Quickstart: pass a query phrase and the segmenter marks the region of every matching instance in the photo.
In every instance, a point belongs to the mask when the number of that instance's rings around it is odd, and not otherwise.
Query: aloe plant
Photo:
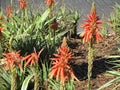
[[[113,67],[109,71],[107,71],[107,75],[114,76],[115,78],[109,81],[96,90],[101,90],[108,87],[111,85],[115,84],[115,83],[118,83],[112,90],[115,90],[120,87],[120,71],[118,69],[120,69],[120,55],[113,55],[113,56],[109,56],[107,57],[109,59],[109,58],[112,58],[117,60],[108,61],[107,63],[113,65]],[[118,49],[120,53],[119,47]],[[117,69],[117,70],[116,70]]]
[[[120,24],[120,16],[119,18],[120,14],[120,4],[116,3],[114,7],[113,5],[114,10],[112,11],[115,11],[110,14],[110,18],[107,20],[109,21],[108,24],[111,28],[112,26],[112,28],[115,32],[116,34],[120,35],[120,28],[119,30]]]
[[[11,6],[12,8],[11,17],[5,16],[4,23],[3,22],[4,29],[2,32],[3,36],[0,43],[1,45],[0,50],[1,55],[3,52],[17,51],[19,50],[21,51],[20,54],[23,57],[32,52],[34,48],[36,48],[36,52],[40,50],[42,48],[44,48],[44,52],[42,54],[40,59],[43,60],[40,62],[38,62],[38,66],[32,70],[31,71],[32,67],[28,67],[23,69],[23,72],[22,72],[17,68],[16,68],[12,71],[12,75],[10,72],[5,72],[2,74],[0,74],[0,80],[4,83],[6,84],[0,84],[1,90],[3,87],[3,90],[10,89],[14,88],[14,86],[19,90],[27,90],[31,84],[31,83],[38,82],[40,78],[40,85],[39,85],[36,83],[33,85],[32,89],[37,90],[39,90],[34,87],[39,87],[42,89],[48,89],[50,82],[48,78],[49,74],[49,69],[51,65],[49,58],[54,54],[52,53],[56,52],[56,49],[61,42],[61,38],[67,33],[71,31],[72,28],[74,28],[74,25],[77,21],[79,16],[77,12],[68,11],[67,10],[65,7],[60,9],[60,11],[54,11],[54,7],[55,8],[57,4],[55,3],[52,8],[53,10],[52,12],[50,8],[37,12],[37,10],[34,10],[34,11],[30,8],[28,8],[29,6],[24,5],[25,8],[21,8],[22,6],[21,7],[20,5],[20,9],[16,8],[14,8],[15,6],[13,2],[13,0],[11,0]],[[54,32],[54,35],[51,28],[50,27],[53,20],[56,20],[58,27]],[[73,86],[73,81],[70,81],[66,86],[64,86],[70,90],[72,90],[74,85]],[[11,87],[11,82],[14,82],[13,84],[18,84],[16,85],[13,85],[13,87]],[[6,80],[3,76],[7,77],[9,74],[8,80]],[[25,62],[21,62],[21,65],[24,66],[25,64]],[[16,83],[15,82],[16,80],[18,82]],[[67,85],[72,85],[70,86],[66,87],[68,86]],[[26,3],[29,4],[29,2]],[[45,59],[45,62],[42,62],[44,61]],[[0,56],[3,57],[2,55]],[[21,1],[23,0],[19,0]]]

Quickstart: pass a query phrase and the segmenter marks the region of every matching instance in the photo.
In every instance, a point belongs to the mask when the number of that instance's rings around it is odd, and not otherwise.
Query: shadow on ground
[[[113,59],[101,58],[96,60],[93,62],[92,79],[93,77],[93,79],[97,77],[97,75],[98,75],[107,71],[113,68],[113,65],[112,65],[107,62],[118,59],[118,58]],[[85,63],[79,64],[81,65],[77,64],[71,63],[71,65],[77,78],[80,80],[86,80],[87,78],[88,64],[84,62]]]

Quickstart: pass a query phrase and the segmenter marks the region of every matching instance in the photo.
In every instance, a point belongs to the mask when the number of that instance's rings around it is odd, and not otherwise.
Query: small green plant
[[[5,70],[4,68],[0,68],[0,89],[5,90],[10,90],[11,86],[11,78],[10,73]],[[0,63],[1,63],[1,62],[0,61]]]
[[[79,13],[77,12],[79,11],[75,11],[75,12],[65,7],[65,5],[64,5],[59,9],[58,10],[55,14],[57,13],[58,17],[58,22],[60,25],[61,29],[60,30],[64,31],[65,30],[69,30],[66,34],[67,37],[71,38],[72,37],[76,37],[77,33],[77,22],[80,17]]]
[[[114,60],[107,62],[112,65],[114,66],[109,70],[111,71],[107,71],[107,75],[114,76],[115,78],[109,81],[105,84],[103,85],[99,88],[96,90],[103,90],[105,88],[109,87],[109,86],[114,84],[117,83],[116,86],[111,90],[117,90],[120,86],[120,55],[113,55],[115,56],[110,56],[107,58],[114,58],[118,60],[116,60],[112,61]],[[118,49],[120,53],[120,48],[118,48]]]
[[[111,13],[109,20],[109,26],[111,26],[113,30],[114,30],[116,34],[120,35],[120,4],[118,4],[116,3],[114,7],[113,6],[114,9],[114,11],[115,12]]]

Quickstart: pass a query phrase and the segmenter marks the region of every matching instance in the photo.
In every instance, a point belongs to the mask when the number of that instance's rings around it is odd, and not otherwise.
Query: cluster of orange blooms
[[[8,53],[3,53],[3,55],[7,58],[2,59],[5,61],[5,66],[6,70],[9,70],[10,68],[10,70],[14,68],[16,66],[18,66],[22,72],[23,70],[21,63],[21,60],[22,58],[19,53],[20,53],[20,51],[16,52],[13,51]]]
[[[11,18],[12,16],[12,7],[9,5],[6,9],[6,13],[7,17]]]
[[[52,77],[55,76],[57,80],[60,79],[62,84],[64,85],[66,80],[68,79],[69,81],[71,78],[75,78],[77,81],[77,79],[74,74],[72,69],[69,64],[69,61],[72,60],[72,53],[71,53],[69,48],[68,47],[66,42],[66,38],[64,36],[63,41],[60,48],[58,50],[58,54],[54,54],[55,58],[51,58],[51,59],[53,63],[51,64],[53,64],[52,71],[50,73],[50,78],[54,78]]]
[[[58,54],[54,54],[54,56],[56,57],[52,58],[51,57],[52,63],[53,66],[52,66],[50,74],[50,78],[56,77],[57,80],[60,79],[62,84],[64,85],[66,80],[68,80],[72,78],[75,78],[77,81],[77,79],[74,74],[72,69],[69,64],[69,62],[72,58],[72,55],[69,48],[68,47],[66,41],[66,39],[64,38],[61,46],[58,50]],[[83,37],[83,43],[87,42],[91,42],[89,41],[93,40],[98,43],[102,38],[101,33],[100,35],[99,30],[102,28],[98,25],[102,23],[101,19],[100,21],[99,19],[96,12],[95,6],[93,5],[91,9],[90,15],[89,15],[87,20],[83,20],[85,21],[85,24],[81,25],[82,28],[84,28],[84,32],[80,35]],[[26,63],[24,67],[28,66],[29,64],[31,65],[38,64],[38,59],[42,50],[41,49],[40,53],[33,52],[33,53],[28,55],[25,57],[21,57],[18,50],[18,52],[5,53],[4,56],[6,57],[5,59],[6,63],[5,65],[6,69],[8,69],[12,67],[17,66],[22,70],[23,70],[21,64],[20,65],[21,60],[24,61],[26,61]],[[11,17],[12,15],[12,7],[10,6],[8,6],[7,10],[6,8],[6,13],[8,17]],[[23,9],[27,8],[26,7],[26,0],[19,0],[20,4],[20,8]],[[57,29],[58,25],[56,22],[56,20],[54,20],[51,24],[51,28],[55,30]],[[46,2],[48,6],[52,6],[53,5],[55,1],[53,0],[46,0]],[[1,31],[2,30],[3,30],[2,26],[1,28],[0,26],[0,33]]]
[[[55,3],[55,0],[46,0],[46,4],[50,7],[51,6]]]
[[[38,64],[39,57],[43,49],[41,49],[41,51],[37,54],[35,50],[33,53],[32,53],[24,57],[22,56],[20,56],[20,51],[16,52],[14,51],[12,51],[8,53],[4,53],[2,54],[6,57],[3,59],[5,63],[5,67],[7,71],[8,70],[10,69],[10,70],[14,68],[15,67],[19,67],[22,72],[23,70],[21,63],[23,61],[25,61],[26,62],[24,66],[25,67],[27,67],[29,65],[34,66],[32,65]]]
[[[6,16],[10,18],[12,17],[12,7],[13,6],[9,5],[8,6],[6,9]],[[3,30],[2,23],[3,25],[4,16],[2,14],[0,17],[0,38],[2,36],[2,32],[1,31]],[[20,8],[21,9],[23,9],[23,11],[26,7],[26,0],[19,0]]]
[[[19,0],[20,5],[20,9],[23,9],[23,11],[26,7],[26,0]]]
[[[38,54],[37,53],[34,49],[34,52],[26,56],[22,59],[22,61],[26,61],[26,63],[24,67],[28,66],[30,63],[31,66],[35,64],[38,64],[39,57],[41,53],[43,50],[42,48]]]
[[[101,42],[102,36],[99,32],[99,31],[102,27],[98,25],[103,23],[101,22],[103,21],[99,20],[99,19],[96,12],[95,4],[93,2],[91,10],[90,15],[89,15],[87,20],[83,20],[85,21],[85,24],[82,24],[81,27],[84,28],[84,31],[81,35],[82,38],[83,36],[83,43],[88,42],[90,42],[92,40],[93,43],[97,42],[97,44],[100,40]]]
[[[6,14],[10,19],[12,16],[12,6],[9,5],[6,9]],[[27,5],[26,4],[26,0],[19,0],[20,9],[24,10],[25,9]]]

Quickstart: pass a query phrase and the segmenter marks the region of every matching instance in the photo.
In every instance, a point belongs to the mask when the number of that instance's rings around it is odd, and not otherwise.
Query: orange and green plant
[[[84,43],[88,42],[89,44],[88,59],[88,90],[90,90],[90,79],[92,75],[93,60],[94,50],[94,43],[100,43],[98,42],[102,40],[102,36],[99,31],[102,27],[98,25],[102,23],[102,22],[98,17],[96,11],[95,3],[93,1],[90,13],[87,20],[83,20],[85,21],[85,24],[82,24],[81,27],[84,28],[84,32],[79,36],[83,37],[83,43]]]
[[[81,84],[78,79],[77,75],[72,67],[72,63],[74,59],[74,56],[70,47],[69,46],[69,41],[73,35],[74,41],[77,36],[76,29],[77,31],[77,22],[80,16],[78,12],[76,11],[69,10],[65,7],[64,0],[62,0],[62,7],[56,9],[57,5],[56,0],[45,0],[45,5],[44,9],[38,6],[34,9],[31,3],[31,0],[19,0],[16,2],[20,5],[15,6],[15,3],[13,3],[13,0],[10,0],[10,2],[6,9],[6,14],[3,10],[0,14],[0,70],[0,90],[75,90],[75,84],[76,82]],[[94,48],[97,43],[99,45],[103,37],[100,31],[103,27],[99,25],[103,23],[100,19],[97,14],[95,3],[93,1],[90,13],[88,16],[88,19],[84,20],[85,23],[79,26],[85,30],[80,35],[83,39],[83,45],[89,45],[88,52],[88,69],[87,73],[88,81],[88,90],[91,90],[91,84],[92,72],[94,56]],[[116,78],[104,85],[97,90],[104,88],[114,82],[120,80],[120,76],[119,72],[115,71],[109,71],[110,74],[114,75],[118,78]],[[111,16],[111,23],[117,22],[111,27],[119,30],[119,16],[118,10],[116,15]],[[116,67],[120,66],[119,64],[119,60],[118,60],[111,63],[116,65]],[[117,7],[119,11],[119,6],[117,6]],[[113,18],[113,16],[116,17],[117,18]],[[86,51],[87,53],[87,48]]]
[[[17,90],[18,89],[17,85],[18,87],[17,83],[18,85],[17,79],[18,77],[17,72],[17,68],[18,66],[20,70],[23,71],[22,65],[21,64],[21,60],[22,58],[19,53],[21,51],[16,52],[12,51],[8,53],[6,53],[2,54],[6,57],[3,59],[5,63],[5,69],[10,71],[11,77],[11,90]]]
[[[32,68],[34,75],[34,90],[39,90],[40,85],[40,81],[39,77],[40,77],[39,71],[39,67],[38,63],[39,57],[41,53],[43,50],[42,48],[41,50],[37,55],[37,53],[34,49],[34,52],[26,56],[21,60],[26,61],[26,62],[24,66],[25,69],[30,63],[30,67]]]
[[[72,24],[70,25],[63,26],[62,23],[67,24],[67,22],[60,17],[66,17],[64,12],[63,12],[61,7],[60,11],[54,12],[54,7],[56,6],[56,2],[53,0],[46,0],[46,5],[49,8],[45,8],[44,11],[42,9],[40,13],[39,10],[35,12],[29,8],[30,1],[24,0],[18,0],[19,6],[16,8],[19,10],[16,10],[13,0],[11,0],[11,1],[10,5],[6,8],[6,12],[4,16],[0,16],[0,34],[2,37],[0,41],[1,52],[0,53],[5,53],[0,55],[2,59],[0,59],[1,65],[6,65],[0,69],[0,82],[1,80],[0,88],[4,90],[25,90],[29,89],[29,88],[34,90],[47,89],[54,88],[54,84],[57,82],[53,79],[49,78],[49,74],[50,75],[52,71],[48,70],[51,68],[51,60],[50,60],[54,53],[56,52],[57,48],[61,42],[62,37],[68,32],[72,26],[71,25],[73,25],[73,22],[69,23]],[[78,79],[74,76],[73,71],[68,62],[70,58],[69,56],[70,55],[66,56],[66,63],[63,64],[67,65],[61,69],[60,67],[59,71],[62,70],[61,74],[63,78],[59,78],[61,82],[60,85],[56,85],[58,88],[64,85],[64,88],[68,89],[73,90],[74,85],[74,81],[73,78]],[[62,44],[61,49],[58,50],[60,50],[65,49],[65,53],[68,52],[68,54],[72,55],[69,49],[66,44]],[[69,18],[74,21],[74,17],[75,17],[73,12],[70,12],[70,14],[74,15],[69,17]],[[65,77],[62,75],[67,74]],[[62,54],[62,51],[59,52]],[[66,85],[70,85],[69,87]],[[36,52],[41,51],[38,53]],[[64,56],[60,56],[63,57],[64,59]],[[69,15],[69,12],[67,14]]]
[[[10,18],[12,17],[12,7],[9,5],[6,9],[6,16]]]
[[[64,36],[63,41],[60,48],[58,50],[58,54],[54,54],[55,58],[51,58],[52,62],[53,60],[52,65],[53,63],[52,69],[50,73],[50,78],[56,77],[57,82],[59,79],[60,81],[61,86],[60,90],[64,90],[64,86],[66,81],[71,80],[73,78],[77,80],[78,80],[75,76],[72,69],[69,64],[69,61],[72,60],[72,53],[70,51],[69,47],[67,45],[66,39]]]
[[[55,2],[55,0],[46,0],[46,5],[47,3],[48,7],[51,7]]]

